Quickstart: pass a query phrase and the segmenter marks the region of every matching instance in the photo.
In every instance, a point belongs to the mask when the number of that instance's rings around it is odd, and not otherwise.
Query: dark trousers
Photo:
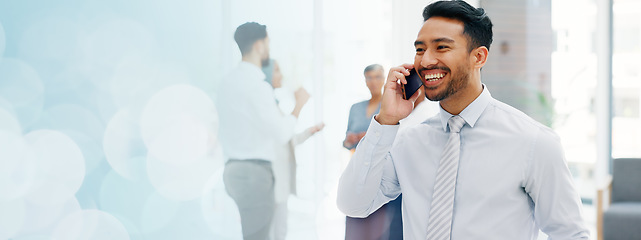
[[[384,205],[376,211],[365,218],[355,218],[347,217],[346,222],[345,240],[403,240],[401,204],[402,200],[402,195],[397,198]]]
[[[269,234],[275,209],[274,186],[274,177],[272,169],[271,162],[262,160],[230,160],[226,163],[223,175],[223,179],[226,190],[230,197],[234,200],[238,207],[241,219],[243,238],[245,240],[264,240],[269,239]]]

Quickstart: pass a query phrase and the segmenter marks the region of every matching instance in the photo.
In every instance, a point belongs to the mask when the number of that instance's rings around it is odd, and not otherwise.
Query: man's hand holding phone
[[[400,66],[391,68],[388,75],[386,83],[384,86],[384,92],[379,113],[374,119],[383,125],[395,125],[402,119],[408,116],[412,111],[414,106],[414,102],[423,94],[422,89],[419,87],[409,99],[404,99],[403,94],[403,85],[408,84],[406,77],[410,75],[410,70],[414,69],[412,64],[404,64]]]

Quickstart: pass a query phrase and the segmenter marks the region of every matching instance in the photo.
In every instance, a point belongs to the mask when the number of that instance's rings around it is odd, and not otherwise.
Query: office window
[[[641,95],[641,63],[637,60],[641,58],[641,41],[640,37],[641,29],[641,2],[630,0],[615,0],[613,7],[613,103],[612,142],[612,154],[614,158],[627,157],[641,157],[641,121],[639,100]]]
[[[552,98],[554,102],[554,119],[551,127],[559,134],[565,151],[568,164],[575,179],[581,198],[589,202],[595,195],[595,185],[592,173],[596,160],[596,121],[594,105],[596,81],[596,67],[597,61],[594,37],[596,33],[596,4],[594,0],[575,0],[573,1],[552,1],[552,25],[553,31],[557,32],[557,41],[563,42],[566,47],[558,48],[551,53],[552,67]],[[571,10],[572,14],[568,14]]]

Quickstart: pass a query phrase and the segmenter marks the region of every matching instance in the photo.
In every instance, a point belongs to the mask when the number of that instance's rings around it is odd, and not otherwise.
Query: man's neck
[[[262,62],[259,56],[258,56],[254,54],[249,54],[247,55],[242,57],[242,61],[250,63],[258,67],[258,68],[262,68]]]
[[[446,99],[440,101],[440,105],[444,110],[453,115],[458,115],[482,93],[483,87],[479,80],[470,82],[466,88],[460,90],[455,94],[450,96]]]

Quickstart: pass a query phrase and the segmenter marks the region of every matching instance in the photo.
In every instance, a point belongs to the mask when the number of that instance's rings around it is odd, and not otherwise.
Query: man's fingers
[[[398,74],[405,70],[403,67],[392,67],[389,72],[387,80],[387,82],[394,82],[396,83],[399,78],[398,79]],[[403,75],[402,73],[401,75]]]
[[[409,75],[409,69],[410,70],[414,68],[414,65],[410,63],[405,63],[401,65],[404,69],[408,70],[407,72],[408,72]]]
[[[399,72],[391,72],[390,75],[392,78],[397,79],[393,82],[396,82],[396,80],[400,80],[401,83],[406,84],[407,84],[407,80],[405,79],[405,75],[403,73]]]
[[[399,79],[401,83],[406,84],[407,82],[404,77],[410,75],[410,70],[414,68],[413,64],[407,63],[406,63],[399,66],[390,68],[390,71],[388,77],[388,82],[397,82]]]

